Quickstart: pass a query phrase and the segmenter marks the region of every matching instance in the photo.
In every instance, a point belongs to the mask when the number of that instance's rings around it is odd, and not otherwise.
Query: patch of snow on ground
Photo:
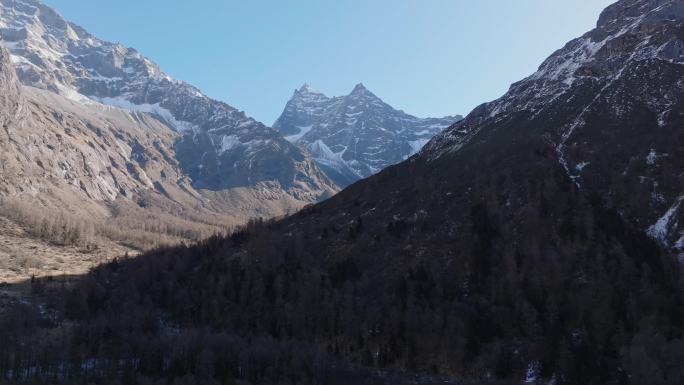
[[[659,220],[646,231],[650,236],[666,245],[667,245],[667,239],[666,239],[669,229],[671,223],[676,212],[680,208],[681,203],[684,199],[684,196],[680,196],[675,202]]]
[[[581,172],[584,168],[590,164],[590,162],[581,162],[575,166],[575,169],[579,172]]]
[[[526,384],[536,384],[540,367],[540,366],[539,362],[534,361],[529,363],[526,372],[525,377],[523,383]]]
[[[660,127],[664,127],[667,123],[667,117],[671,110],[672,109],[668,109],[658,114],[658,119],[657,119],[659,128]]]

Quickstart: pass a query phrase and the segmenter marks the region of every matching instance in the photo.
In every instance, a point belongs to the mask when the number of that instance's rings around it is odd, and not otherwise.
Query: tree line
[[[31,236],[57,245],[81,247],[87,249],[97,247],[101,244],[100,240],[105,239],[120,243],[139,250],[147,250],[166,245],[174,245],[186,241],[196,241],[227,230],[230,226],[193,217],[188,218],[188,214],[172,215],[160,209],[151,207],[142,209],[118,202],[113,203],[110,208],[112,215],[108,218],[99,218],[95,216],[89,216],[84,212],[72,212],[54,207],[48,207],[38,201],[16,197],[2,197],[0,201],[0,215],[17,223]]]

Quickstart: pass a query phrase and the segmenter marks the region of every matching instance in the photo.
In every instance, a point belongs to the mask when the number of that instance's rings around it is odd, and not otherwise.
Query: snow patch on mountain
[[[299,129],[298,133],[293,135],[285,136],[285,139],[291,142],[296,142],[313,129],[313,125],[308,125],[310,126],[298,126],[297,128]]]
[[[220,149],[220,153],[224,153],[229,151],[238,146],[242,145],[241,141],[239,139],[236,135],[226,135],[222,137],[221,136]]]
[[[161,118],[164,123],[178,132],[195,132],[200,131],[198,127],[188,122],[176,120],[172,112],[165,108],[161,107],[159,103],[153,104],[136,104],[122,97],[106,97],[104,98],[92,97],[93,100],[105,105],[127,110],[147,113]]]

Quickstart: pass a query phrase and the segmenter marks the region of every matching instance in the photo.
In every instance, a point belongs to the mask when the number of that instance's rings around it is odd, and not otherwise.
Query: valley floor
[[[33,276],[38,277],[70,275],[80,275],[89,271],[92,267],[118,256],[122,256],[128,253],[132,255],[138,253],[132,249],[104,239],[89,249],[81,247],[56,245],[49,242],[37,239],[29,234],[25,228],[8,219],[0,217],[0,283],[15,283],[28,280]]]

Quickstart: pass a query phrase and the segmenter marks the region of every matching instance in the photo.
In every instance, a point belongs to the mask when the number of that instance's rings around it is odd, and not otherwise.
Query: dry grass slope
[[[175,216],[156,207],[142,208],[121,200],[113,203],[110,217],[89,216],[87,212],[70,211],[44,206],[37,199],[24,197],[0,197],[0,283],[15,283],[33,277],[83,274],[93,267],[116,257],[133,256],[142,251],[188,242],[192,242],[229,231],[232,227],[230,220],[221,224],[220,218],[198,218],[198,214],[179,214]]]

